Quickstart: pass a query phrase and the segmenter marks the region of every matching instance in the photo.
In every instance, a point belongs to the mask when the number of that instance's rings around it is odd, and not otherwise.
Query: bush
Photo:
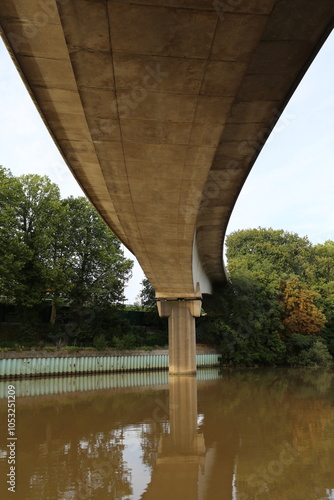
[[[286,360],[289,365],[294,366],[328,366],[333,363],[333,359],[323,339],[318,338],[307,335],[297,334],[292,334],[287,343],[287,355]]]
[[[309,350],[303,352],[302,358],[306,366],[330,366],[333,362],[333,358],[324,342],[320,339],[317,339]]]
[[[108,348],[108,343],[103,333],[102,333],[93,338],[95,339],[93,340],[94,348],[100,351],[100,350],[104,350]]]
[[[113,338],[113,343],[115,348],[121,350],[130,350],[135,348],[139,346],[140,345],[136,337],[133,333],[128,333],[121,337],[115,336]]]
[[[334,338],[332,341],[331,339],[328,343],[328,348],[331,355],[334,356]]]

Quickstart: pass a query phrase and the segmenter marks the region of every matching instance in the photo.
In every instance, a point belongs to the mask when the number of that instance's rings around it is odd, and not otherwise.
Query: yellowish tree
[[[317,307],[315,302],[319,295],[317,292],[309,289],[299,280],[297,276],[293,276],[282,282],[282,300],[284,311],[283,323],[285,327],[285,335],[288,337],[295,333],[315,336],[319,335],[326,322],[326,318],[322,311]]]

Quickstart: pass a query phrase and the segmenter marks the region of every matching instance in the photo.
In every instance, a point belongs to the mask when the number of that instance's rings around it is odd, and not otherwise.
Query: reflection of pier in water
[[[170,433],[162,436],[160,440],[158,456],[147,491],[141,496],[142,500],[170,499],[175,500],[208,500],[208,478],[212,476],[215,459],[215,448],[206,449],[203,434],[198,432],[197,385],[196,376],[171,376],[169,380],[169,409]],[[227,490],[223,483],[225,474],[222,470],[218,475],[222,484],[220,490],[226,499],[232,498],[232,482],[233,470],[228,475]]]

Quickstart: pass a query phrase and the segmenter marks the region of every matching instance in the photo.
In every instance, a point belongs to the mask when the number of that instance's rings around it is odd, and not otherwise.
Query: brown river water
[[[334,371],[319,369],[283,369],[227,370],[209,380],[198,380],[194,377],[170,377],[168,382],[134,387],[86,390],[32,396],[15,394],[15,427],[8,428],[8,401],[6,393],[0,400],[0,498],[20,500],[152,500],[313,500],[334,499]],[[5,381],[6,387],[19,385],[17,381]]]

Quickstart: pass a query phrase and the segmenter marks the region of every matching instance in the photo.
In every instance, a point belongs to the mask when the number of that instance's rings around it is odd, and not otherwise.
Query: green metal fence
[[[62,357],[37,358],[28,358],[0,359],[0,378],[59,375],[65,374],[67,375],[112,372],[144,371],[149,370],[168,370],[169,358],[168,354],[149,354],[145,355],[109,356]],[[219,354],[205,353],[196,355],[197,367],[211,367],[219,365]]]

